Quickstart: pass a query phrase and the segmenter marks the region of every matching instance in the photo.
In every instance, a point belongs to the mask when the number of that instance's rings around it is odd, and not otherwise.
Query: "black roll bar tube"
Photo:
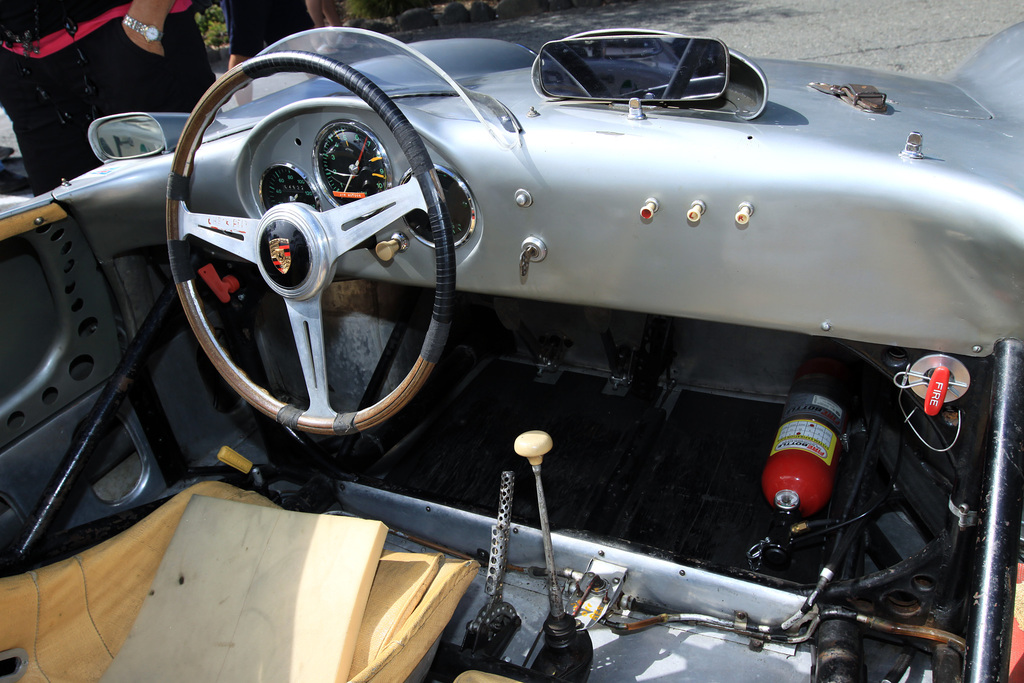
[[[995,683],[1008,680],[1008,674],[1017,564],[1017,558],[1024,486],[1024,342],[1015,338],[998,341],[994,348],[995,363],[991,403],[992,418],[980,509],[980,524],[976,547],[976,558],[970,589],[965,675],[964,683]]]

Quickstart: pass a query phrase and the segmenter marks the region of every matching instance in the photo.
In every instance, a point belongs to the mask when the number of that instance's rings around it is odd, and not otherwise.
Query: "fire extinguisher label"
[[[821,395],[814,395],[812,399],[813,405],[817,406],[831,413],[830,417],[832,421],[838,423],[841,421],[843,414],[842,408],[835,402]]]
[[[801,418],[808,419],[817,419],[829,425],[838,433],[844,429],[845,421],[844,409],[836,402],[831,399],[816,393],[797,392],[790,395],[787,400],[783,416],[784,420]]]
[[[837,440],[833,431],[827,427],[811,420],[792,420],[781,425],[776,438],[771,454],[790,449],[804,450],[822,459],[826,465],[831,465],[835,454]]]

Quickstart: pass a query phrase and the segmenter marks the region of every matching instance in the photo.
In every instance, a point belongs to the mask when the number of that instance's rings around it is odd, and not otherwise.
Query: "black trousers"
[[[126,35],[119,19],[111,21],[71,46],[42,59],[30,59],[0,48],[0,102],[12,121],[33,193],[39,194],[100,165],[88,144],[86,133],[89,123],[99,116],[132,111],[169,112],[189,112],[214,79],[202,39],[191,11],[168,15],[162,42],[166,54],[162,57],[138,48]]]

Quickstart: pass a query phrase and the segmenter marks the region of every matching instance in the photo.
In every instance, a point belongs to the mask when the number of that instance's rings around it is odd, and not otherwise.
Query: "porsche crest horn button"
[[[290,251],[289,240],[285,238],[274,238],[269,241],[269,247],[271,259],[273,264],[281,274],[287,274],[291,266],[291,255]]]
[[[266,277],[281,287],[290,290],[300,288],[309,276],[312,263],[309,240],[303,231],[290,220],[279,218],[268,223],[259,239],[259,260]]]

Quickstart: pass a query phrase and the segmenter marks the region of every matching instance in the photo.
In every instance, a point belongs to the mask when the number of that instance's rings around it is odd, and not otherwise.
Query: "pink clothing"
[[[79,23],[74,37],[64,29],[60,30],[40,38],[37,44],[38,52],[29,49],[27,56],[19,43],[9,47],[4,44],[5,48],[17,54],[33,58],[43,58],[51,55],[71,45],[75,40],[83,38],[113,19],[119,19],[128,13],[131,3],[127,3],[110,9],[96,17]],[[169,13],[178,13],[186,10],[192,5],[192,0],[176,0]]]

